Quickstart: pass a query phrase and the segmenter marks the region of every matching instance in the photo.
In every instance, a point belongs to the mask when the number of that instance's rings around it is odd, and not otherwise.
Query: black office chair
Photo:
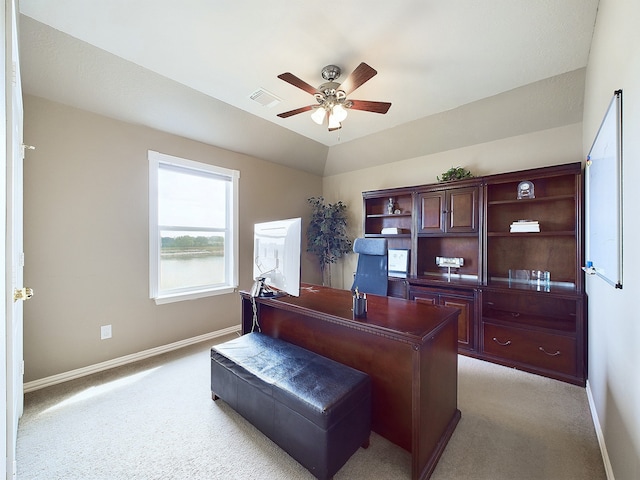
[[[353,292],[357,288],[359,292],[374,294],[385,296],[387,295],[388,281],[388,259],[387,240],[375,238],[356,238],[353,247],[353,251],[358,254],[357,270],[354,276],[354,281],[351,289]]]

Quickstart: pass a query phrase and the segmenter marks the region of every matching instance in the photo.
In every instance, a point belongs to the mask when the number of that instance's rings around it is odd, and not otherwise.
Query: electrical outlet
[[[101,340],[108,339],[112,337],[112,326],[110,325],[103,325],[105,326],[101,326]]]

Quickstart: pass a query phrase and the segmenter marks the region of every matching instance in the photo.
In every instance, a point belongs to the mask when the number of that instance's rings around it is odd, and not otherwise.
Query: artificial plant
[[[352,250],[352,242],[347,235],[347,206],[340,201],[333,204],[325,202],[324,197],[310,197],[308,201],[312,209],[310,221],[307,230],[307,251],[314,254],[318,257],[324,284],[326,275],[328,279],[327,285],[331,284],[330,268],[327,267]]]
[[[466,178],[470,178],[473,177],[472,173],[468,170],[459,166],[457,167],[451,167],[448,171],[441,173],[442,177],[437,176],[437,181],[445,181],[458,180]]]

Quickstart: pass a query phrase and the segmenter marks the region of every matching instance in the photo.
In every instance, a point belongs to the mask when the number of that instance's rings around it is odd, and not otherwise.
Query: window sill
[[[184,293],[178,293],[155,297],[153,299],[157,305],[197,299],[231,293],[237,292],[235,287],[223,287],[223,288],[195,291]]]

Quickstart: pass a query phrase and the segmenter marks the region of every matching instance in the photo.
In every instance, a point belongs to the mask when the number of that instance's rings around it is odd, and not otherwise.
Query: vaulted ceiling
[[[365,0],[310,2],[282,0],[259,1],[145,0],[21,0],[20,48],[23,92],[122,120],[151,127],[321,175],[328,175],[503,137],[581,122],[584,76],[599,0],[400,0],[388,3]],[[332,133],[311,121],[309,112],[282,119],[276,114],[315,103],[313,96],[276,77],[288,71],[315,87],[325,82],[319,74],[325,65],[334,64],[343,70],[339,83],[363,61],[379,72],[349,97],[393,103],[387,115],[351,110],[341,129]],[[269,106],[250,98],[258,89],[277,98],[277,105]],[[367,163],[356,157],[354,151],[367,151]],[[382,143],[388,148],[371,148]]]

